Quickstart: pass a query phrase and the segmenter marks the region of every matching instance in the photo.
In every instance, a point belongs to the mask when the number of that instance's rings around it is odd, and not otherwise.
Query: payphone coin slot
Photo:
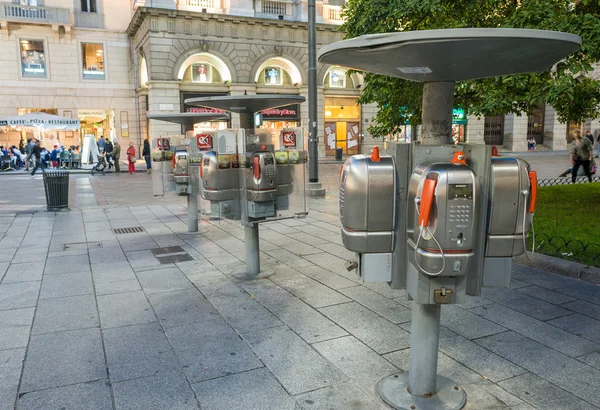
[[[453,290],[442,288],[443,289],[438,289],[434,290],[434,303],[437,304],[448,304],[450,303],[452,298]]]

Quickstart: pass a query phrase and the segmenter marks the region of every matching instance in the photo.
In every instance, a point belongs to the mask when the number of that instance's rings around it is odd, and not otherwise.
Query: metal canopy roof
[[[572,34],[554,31],[519,29],[466,28],[458,29],[415,31],[367,35],[334,43],[322,48],[319,53],[319,61],[323,63],[339,65],[364,71],[396,77],[419,82],[451,82],[513,74],[543,71],[570,54],[578,50],[582,41],[580,37]]]
[[[287,105],[301,103],[305,101],[305,97],[297,95],[263,94],[257,95],[225,96],[206,97],[186,99],[185,104],[193,106],[214,108],[237,113],[253,114],[260,111],[268,109],[281,107]]]
[[[158,120],[168,122],[181,124],[188,129],[193,129],[194,124],[199,123],[213,121],[225,121],[229,120],[229,115],[226,113],[148,113],[147,116],[148,119]]]

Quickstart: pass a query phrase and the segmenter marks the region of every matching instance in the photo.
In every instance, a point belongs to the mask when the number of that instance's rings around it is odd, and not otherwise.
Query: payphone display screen
[[[274,161],[273,162],[273,157],[266,157],[264,160],[264,164],[267,165],[273,165]]]
[[[448,193],[449,199],[473,199],[473,184],[449,184],[449,191]]]

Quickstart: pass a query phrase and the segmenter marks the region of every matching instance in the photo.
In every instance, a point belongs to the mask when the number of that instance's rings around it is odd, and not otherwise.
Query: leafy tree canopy
[[[593,71],[600,58],[600,2],[596,0],[364,0],[349,0],[343,11],[345,22],[340,29],[347,33],[346,38],[376,33],[453,28],[523,28],[561,31],[579,35],[583,40],[581,49],[545,72],[506,76],[460,82],[455,86],[455,106],[463,107],[468,114],[480,116],[490,116],[524,112],[529,113],[541,102],[546,102],[556,109],[560,121],[581,122],[586,119],[600,117],[600,83]],[[373,124],[369,130],[374,137],[385,136],[407,121],[418,125],[421,121],[422,84],[385,76],[367,73],[360,103],[377,103],[380,108]]]

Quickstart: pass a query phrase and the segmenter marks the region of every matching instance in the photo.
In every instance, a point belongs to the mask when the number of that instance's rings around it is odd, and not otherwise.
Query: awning
[[[6,117],[0,117],[0,127],[25,127],[42,128],[48,130],[80,130],[80,121],[77,119],[73,119],[49,114],[41,112],[36,112],[28,114]]]
[[[195,124],[199,123],[217,121],[228,121],[230,116],[226,113],[147,113],[147,118],[149,119],[181,124],[188,130],[192,130]]]

